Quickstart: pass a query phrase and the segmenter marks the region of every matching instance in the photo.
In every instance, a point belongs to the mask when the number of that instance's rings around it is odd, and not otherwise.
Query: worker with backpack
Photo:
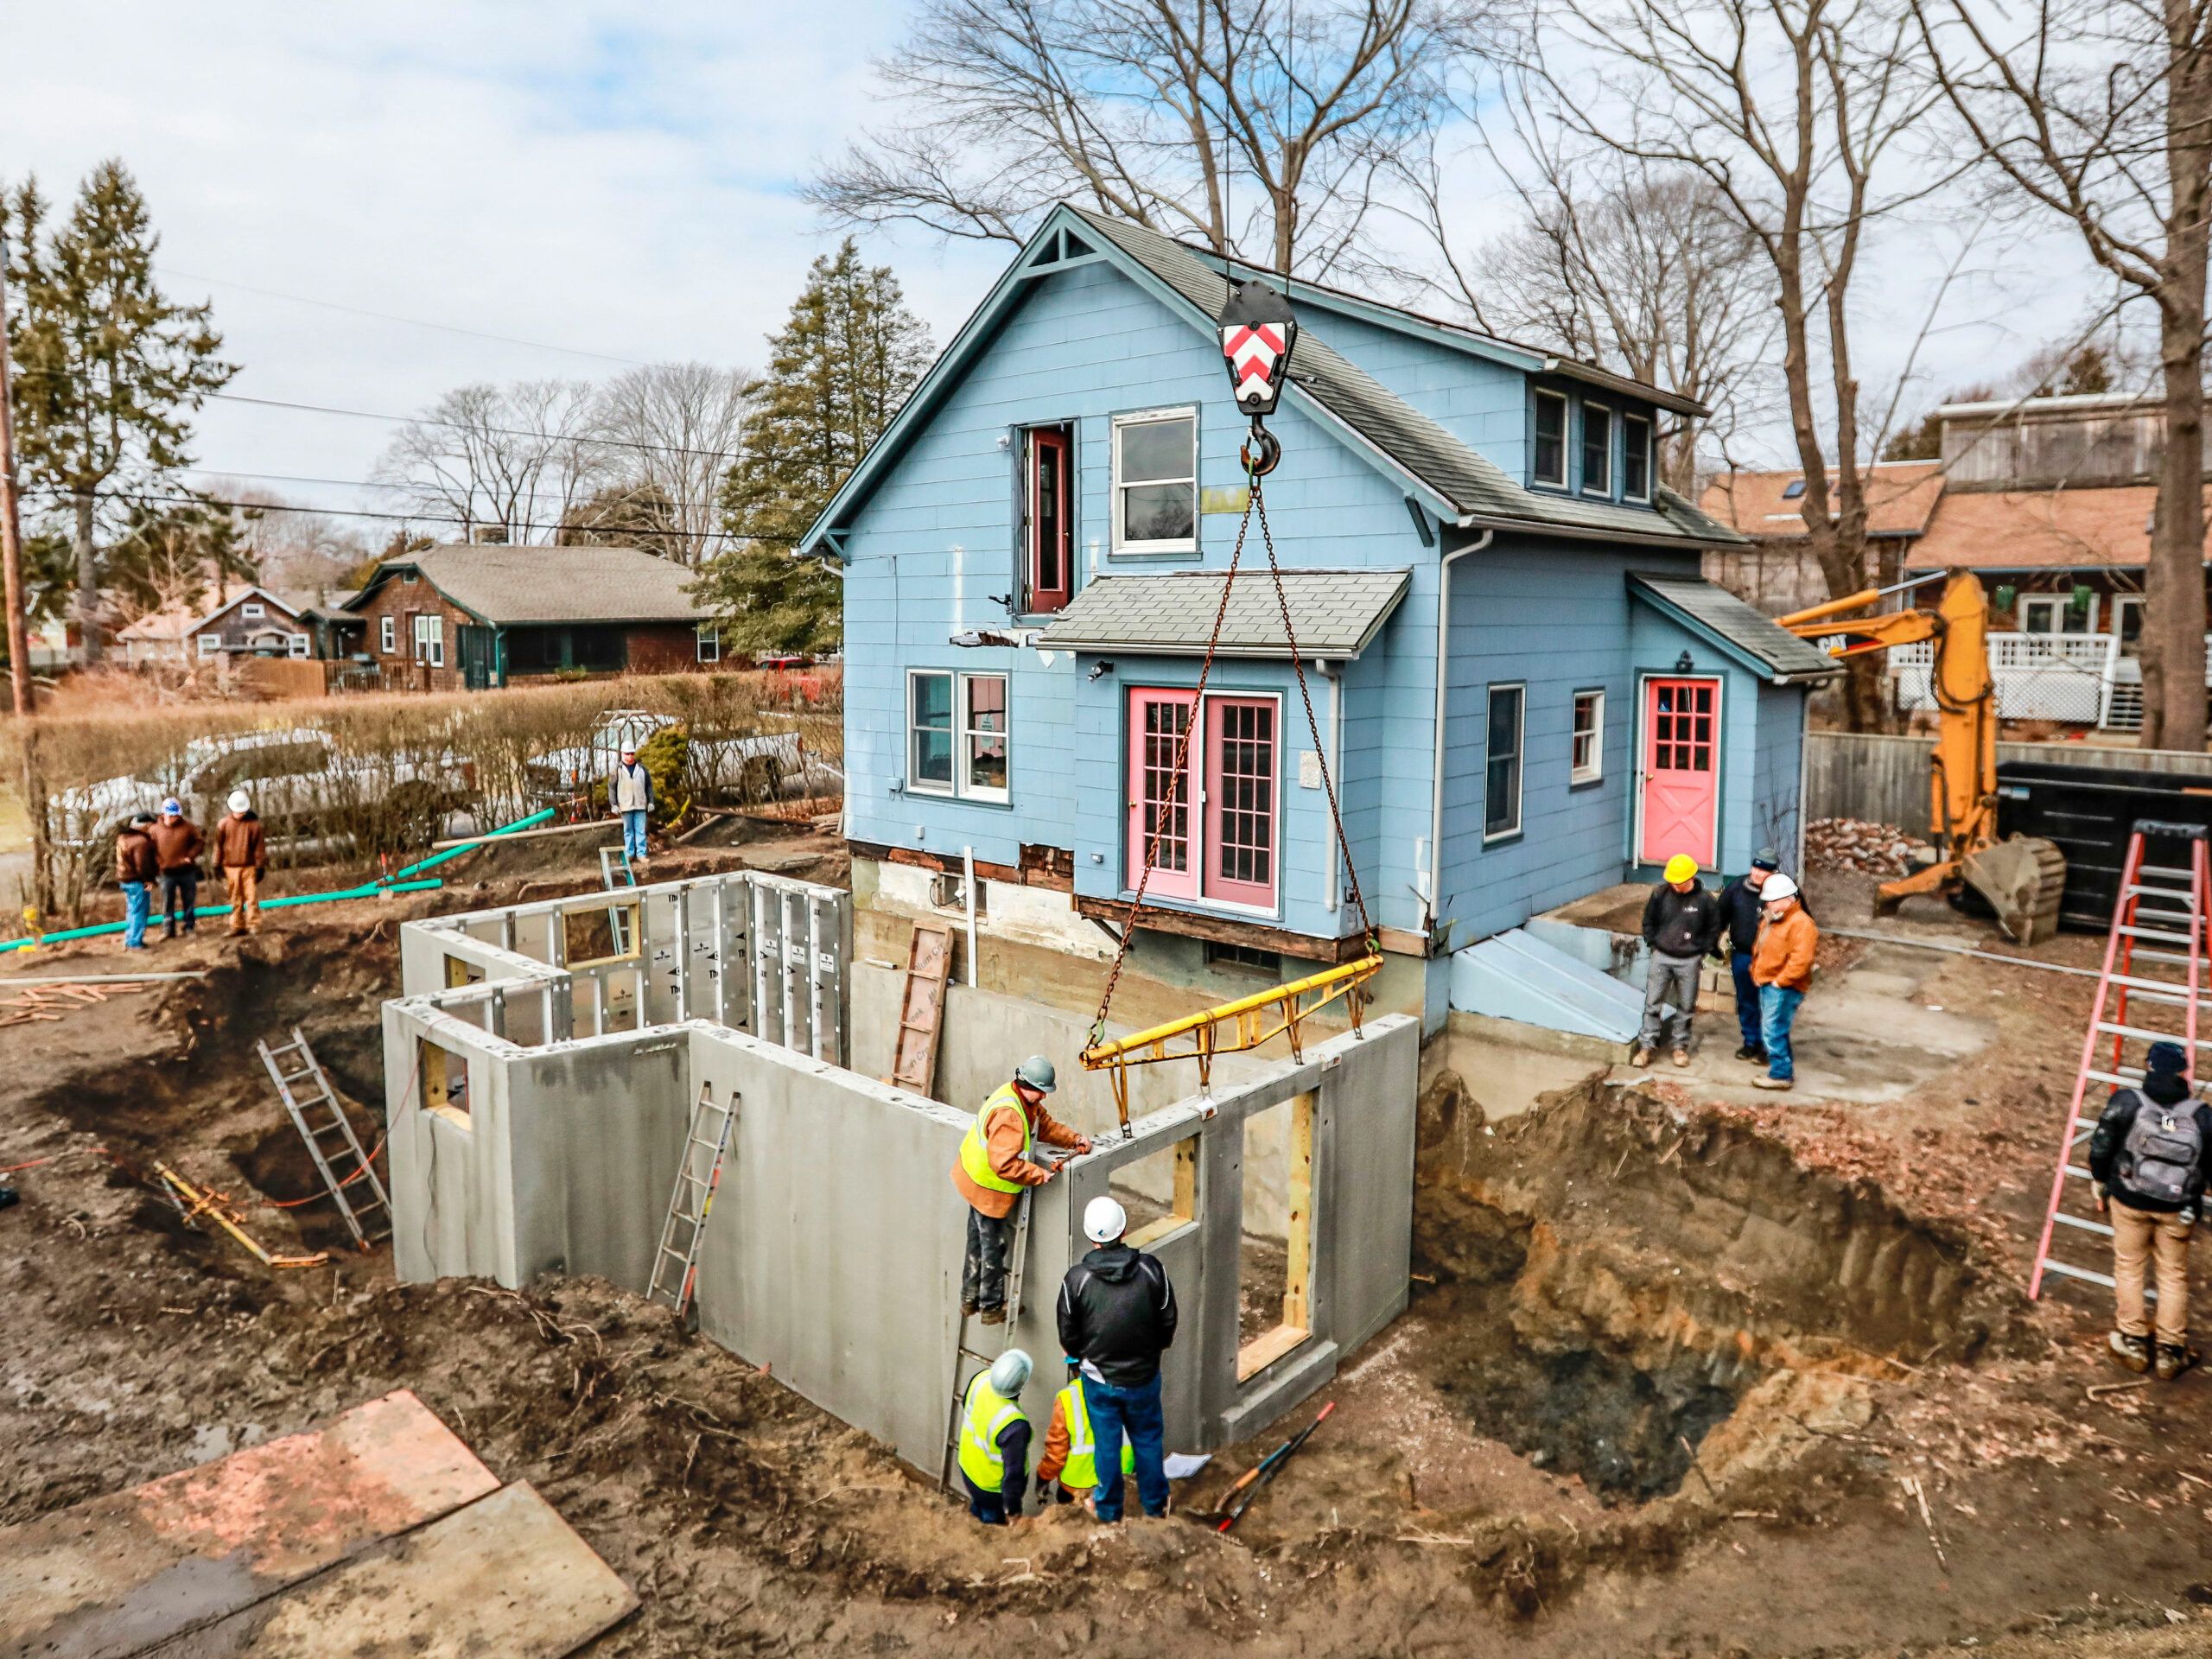
[[[2187,1344],[2188,1248],[2212,1170],[2212,1108],[2193,1096],[2188,1075],[2190,1058],[2178,1044],[2160,1041],[2149,1047],[2142,1084],[2115,1089],[2090,1137],[2089,1164],[2099,1209],[2113,1228],[2116,1325],[2107,1345],[2125,1369],[2169,1381],[2196,1363],[2201,1355]],[[2155,1348],[2144,1294],[2146,1274],[2154,1270],[2157,1291]]]

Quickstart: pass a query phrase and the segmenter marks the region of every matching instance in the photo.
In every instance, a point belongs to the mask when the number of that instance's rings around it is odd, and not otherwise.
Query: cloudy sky
[[[805,4],[667,0],[648,10],[561,0],[387,0],[372,6],[111,3],[97,8],[0,0],[0,31],[11,60],[0,104],[0,180],[32,173],[62,202],[95,161],[117,155],[138,175],[162,235],[162,274],[173,294],[213,299],[245,395],[388,415],[410,412],[454,384],[526,376],[594,377],[658,357],[758,365],[811,258],[836,241],[795,193],[812,163],[880,115],[866,60],[899,40],[906,9],[896,0],[807,0]],[[1989,240],[1971,264],[1993,275],[1961,283],[1920,361],[1928,391],[1986,375],[2069,325],[2085,308],[2088,283],[2063,238],[2024,251]],[[199,452],[208,473],[256,479],[306,504],[391,505],[358,488],[386,441],[385,423],[219,403],[202,412]],[[1878,323],[1861,343],[1870,390],[1893,383],[1962,219],[1948,209],[1877,247]],[[919,235],[868,238],[868,254],[893,265],[942,343],[1006,257],[1001,248],[938,245]],[[1458,180],[1471,234],[1509,219],[1506,200],[1471,162]]]

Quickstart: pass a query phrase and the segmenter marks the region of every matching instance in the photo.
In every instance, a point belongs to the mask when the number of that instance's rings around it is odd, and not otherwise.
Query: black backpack
[[[2145,1198],[2179,1208],[2195,1200],[2197,1173],[2205,1153],[2199,1103],[2192,1097],[2168,1105],[2159,1104],[2137,1091],[2137,1111],[2117,1156],[2117,1173],[2127,1189]]]

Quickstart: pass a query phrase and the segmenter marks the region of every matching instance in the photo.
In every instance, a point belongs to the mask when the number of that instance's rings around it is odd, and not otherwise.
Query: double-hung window
[[[433,667],[444,666],[443,616],[436,614],[416,613],[413,620],[414,657],[416,661]]]
[[[1623,494],[1626,500],[1646,504],[1652,499],[1653,443],[1652,423],[1648,416],[1624,412],[1622,418],[1623,437]]]
[[[1585,494],[1611,497],[1613,489],[1612,471],[1613,438],[1611,410],[1603,405],[1585,402],[1583,405],[1581,447],[1582,464],[1581,490]]]
[[[379,650],[381,654],[392,655],[396,649],[396,620],[391,614],[385,614],[379,620]]]
[[[1024,611],[1034,614],[1055,613],[1065,607],[1071,594],[1073,554],[1072,496],[1073,428],[1061,426],[1032,429],[1023,435]]]
[[[908,676],[908,790],[1003,804],[1009,798],[1009,748],[1007,681],[1004,674],[975,674],[935,670],[914,670]]]
[[[1578,690],[1573,696],[1572,709],[1570,783],[1577,785],[1598,781],[1603,777],[1603,734],[1605,694],[1602,690]]]
[[[1532,480],[1535,485],[1563,489],[1568,486],[1567,452],[1568,399],[1563,393],[1538,390],[1534,396],[1534,446]]]
[[[287,636],[287,655],[293,658],[307,658],[310,654],[311,642],[308,635],[294,633]]]
[[[1491,685],[1488,694],[1484,812],[1484,836],[1486,842],[1518,835],[1522,827],[1522,742],[1525,686],[1515,683]]]
[[[718,625],[701,624],[696,628],[696,654],[697,662],[703,664],[717,664],[721,659],[721,646]]]
[[[1132,687],[1128,707],[1130,802],[1126,839],[1126,883],[1134,890],[1151,861],[1147,893],[1265,910],[1275,907],[1280,873],[1281,705],[1274,696],[1209,693],[1202,704],[1190,690]]]
[[[1197,413],[1193,409],[1116,416],[1112,428],[1112,547],[1116,554],[1193,552],[1197,546],[1198,495],[1196,461]]]

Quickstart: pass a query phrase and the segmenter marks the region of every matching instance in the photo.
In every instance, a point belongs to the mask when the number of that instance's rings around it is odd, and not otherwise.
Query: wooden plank
[[[1237,1356],[1237,1379],[1240,1383],[1247,1381],[1290,1353],[1309,1338],[1310,1331],[1286,1324],[1263,1334],[1239,1350]]]
[[[560,1659],[634,1611],[638,1598],[528,1484],[518,1482],[284,1594],[151,1649],[152,1659],[472,1659],[493,1653],[505,1659]]]
[[[1284,1325],[1308,1330],[1312,1323],[1313,1112],[1315,1096],[1310,1092],[1295,1096],[1291,1104],[1286,1199],[1287,1213],[1286,1287],[1283,1303]]]
[[[910,958],[903,987],[891,1083],[925,1096],[931,1096],[941,1033],[944,1007],[952,962],[953,938],[950,928],[921,922],[914,926],[910,941]]]
[[[123,1659],[173,1635],[251,1605],[390,1535],[416,1527],[496,1490],[499,1481],[410,1392],[403,1389],[352,1409],[327,1425],[0,1531],[0,1653],[55,1659]]]
[[[1365,938],[1355,932],[1333,940],[1292,932],[1287,930],[1185,912],[1148,906],[1137,919],[1141,929],[1280,952],[1325,966],[1337,966],[1366,954]],[[1120,925],[1127,918],[1128,906],[1127,900],[1098,899],[1076,893],[1072,903],[1078,914]]]

